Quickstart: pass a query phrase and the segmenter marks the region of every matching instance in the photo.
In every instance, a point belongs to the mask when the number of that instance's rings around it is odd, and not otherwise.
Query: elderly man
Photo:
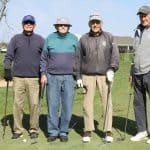
[[[112,132],[112,103],[111,94],[110,90],[112,81],[113,81],[114,73],[118,68],[119,64],[119,54],[118,49],[111,34],[102,30],[102,20],[98,13],[94,13],[90,15],[89,19],[89,23],[90,31],[81,37],[76,55],[76,66],[75,70],[77,75],[77,84],[79,87],[83,87],[83,84],[87,89],[87,93],[84,94],[83,110],[84,120],[84,124],[85,128],[84,129],[83,142],[89,142],[91,139],[91,134],[94,129],[93,106],[94,95],[96,88],[96,86],[98,86],[100,94],[101,94],[103,109],[104,122],[104,126],[103,129],[105,133],[105,141],[107,142],[111,142],[113,141]]]
[[[30,127],[29,131],[31,139],[32,138],[37,138],[38,136],[38,131],[39,125],[38,121],[39,115],[39,89],[40,83],[39,85],[40,69],[40,58],[42,50],[44,43],[44,39],[39,35],[34,33],[34,31],[36,24],[35,19],[32,15],[28,15],[23,17],[22,21],[23,33],[15,35],[11,40],[8,46],[7,52],[4,61],[5,72],[5,76],[4,77],[6,81],[10,81],[12,80],[11,69],[11,65],[13,61],[13,70],[14,92],[14,96],[13,113],[14,121],[13,134],[12,139],[17,139],[22,136],[23,132],[24,129],[22,125],[23,109],[24,96],[27,94],[28,99],[29,97],[30,119]]]
[[[148,6],[143,6],[139,8],[137,15],[139,15],[140,23],[137,27],[136,31],[135,32],[135,39],[134,48],[135,52],[134,61],[134,67],[132,76],[133,80],[134,92],[134,105],[135,117],[137,125],[138,132],[135,136],[131,137],[131,141],[138,141],[142,140],[148,136],[148,128],[147,123],[148,125],[147,118],[146,99],[146,91],[150,97],[150,57],[149,59],[150,53],[150,7]],[[146,142],[150,144],[150,139]]]
[[[72,113],[72,109],[74,96],[74,91],[75,83],[73,73],[73,68],[75,57],[75,53],[77,45],[77,37],[73,34],[69,32],[69,30],[71,26],[68,19],[64,17],[62,17],[57,19],[56,24],[54,24],[56,31],[48,36],[45,42],[44,47],[41,58],[41,72],[42,76],[41,81],[42,85],[46,84],[47,82],[47,95],[48,115],[47,119],[48,129],[48,137],[47,141],[49,142],[53,142],[54,141],[59,137],[61,142],[67,142],[68,140],[68,135],[67,137],[69,125]],[[60,124],[59,121],[59,108],[60,110]]]

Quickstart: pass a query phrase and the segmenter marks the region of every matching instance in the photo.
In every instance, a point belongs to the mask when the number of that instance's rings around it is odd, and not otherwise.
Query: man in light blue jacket
[[[146,102],[146,91],[150,97],[150,57],[149,59],[150,53],[150,7],[148,6],[143,6],[139,8],[137,15],[139,15],[140,20],[140,24],[138,25],[136,30],[135,33],[135,39],[134,48],[135,52],[134,63],[134,67],[132,75],[133,76],[134,94],[134,104],[135,118],[136,120],[138,133],[135,136],[131,137],[131,141],[140,141],[147,137],[148,135],[147,117]],[[150,144],[150,139],[146,142]]]

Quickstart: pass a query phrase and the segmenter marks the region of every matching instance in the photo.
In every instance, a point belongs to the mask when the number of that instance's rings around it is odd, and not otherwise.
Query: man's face
[[[91,21],[90,22],[90,26],[91,30],[95,33],[99,32],[101,29],[101,22],[98,20],[93,20]]]
[[[143,26],[150,26],[150,14],[141,14],[143,13],[139,14],[140,21]]]
[[[34,23],[30,21],[27,21],[23,23],[23,27],[24,31],[28,32],[32,32],[33,31],[35,27],[35,23]]]
[[[62,34],[62,35],[67,33],[69,29],[69,26],[65,24],[58,24],[60,25],[56,25],[56,28],[59,33]]]

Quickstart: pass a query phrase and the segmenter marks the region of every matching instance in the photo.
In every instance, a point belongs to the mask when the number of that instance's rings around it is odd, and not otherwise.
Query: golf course
[[[37,140],[31,140],[28,132],[29,126],[29,114],[28,101],[29,100],[25,99],[24,107],[23,124],[24,130],[23,137],[16,140],[11,139],[12,134],[13,118],[12,114],[13,98],[13,91],[12,86],[9,86],[8,91],[8,98],[6,104],[6,87],[0,87],[0,150],[138,150],[146,150],[150,149],[150,145],[146,144],[146,140],[138,142],[131,142],[129,138],[136,134],[136,125],[133,108],[133,90],[130,85],[128,78],[129,78],[130,66],[132,58],[132,53],[128,53],[124,54],[120,54],[120,66],[119,70],[115,74],[115,78],[113,84],[112,90],[113,108],[113,135],[114,139],[113,143],[104,143],[103,138],[103,119],[101,101],[100,96],[97,89],[95,94],[94,107],[94,116],[95,130],[92,134],[91,142],[87,143],[82,143],[82,137],[84,128],[83,121],[82,108],[83,98],[82,89],[76,89],[73,108],[72,117],[70,124],[69,133],[69,138],[68,142],[60,142],[59,139],[54,142],[48,143],[47,140],[47,123],[46,119],[47,113],[47,106],[45,93],[43,99],[40,100],[41,108],[41,113],[39,119],[39,136]],[[0,54],[1,61],[0,70],[1,74],[3,74],[2,66],[4,54]],[[150,125],[150,109],[148,109],[147,115],[149,116],[148,119]],[[148,108],[150,108],[150,103],[148,99],[147,104]],[[6,109],[6,115],[5,112],[5,107]]]

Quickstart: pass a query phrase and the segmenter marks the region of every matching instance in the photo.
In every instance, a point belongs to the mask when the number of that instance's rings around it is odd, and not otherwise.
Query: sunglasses
[[[61,27],[65,26],[63,27],[69,27],[69,25],[65,24],[59,24],[56,26]]]
[[[23,24],[27,24],[34,25],[35,23],[31,21],[26,21],[24,22],[23,23]]]
[[[100,24],[100,21],[98,20],[93,20],[89,23],[94,24]]]

